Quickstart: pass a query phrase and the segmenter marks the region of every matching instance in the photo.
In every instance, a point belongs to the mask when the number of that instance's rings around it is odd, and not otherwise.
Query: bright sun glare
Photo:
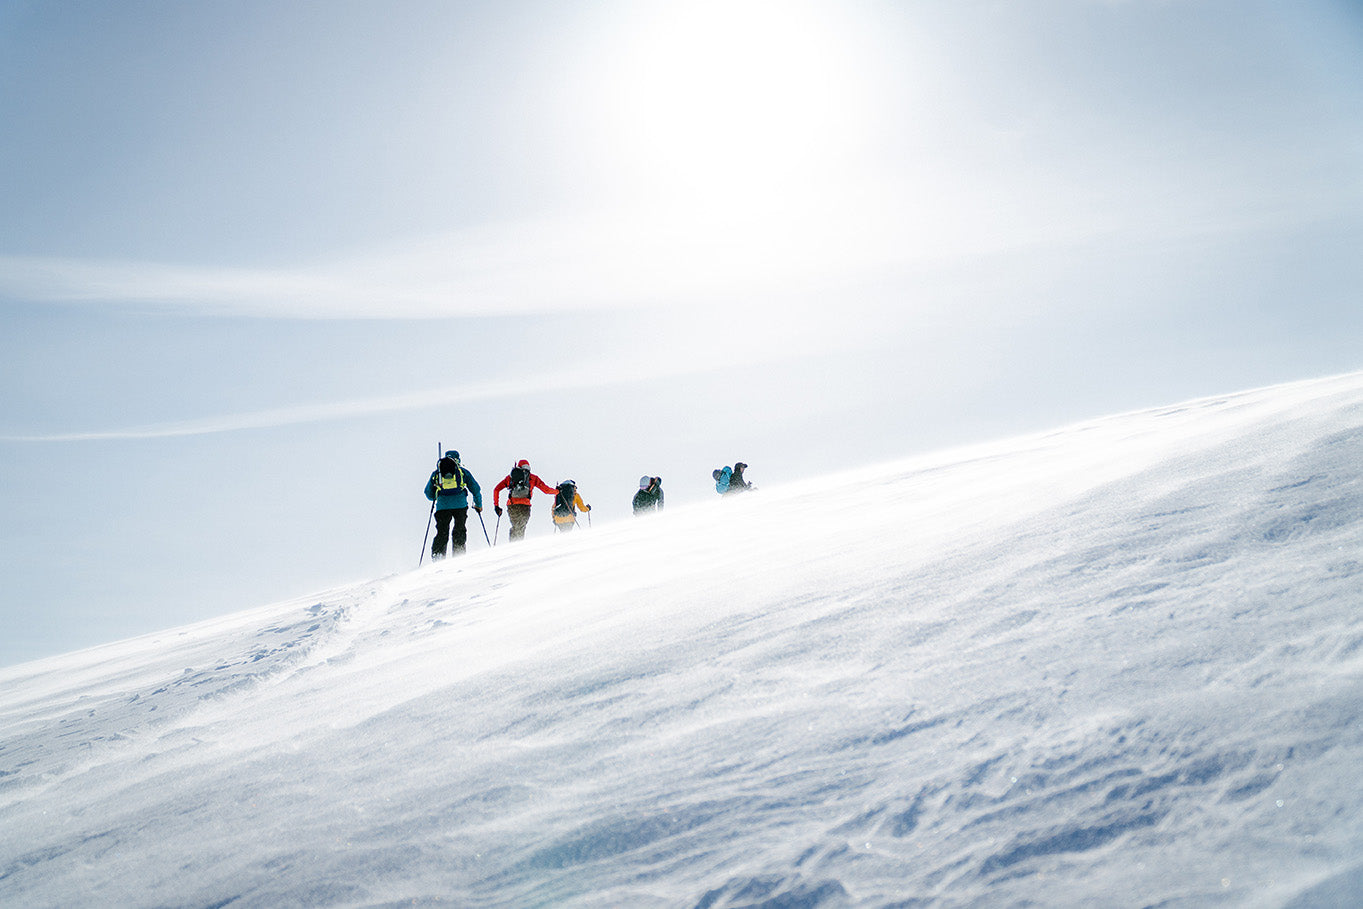
[[[621,36],[623,52],[613,60],[605,108],[608,155],[633,185],[661,198],[724,200],[729,207],[765,206],[794,181],[807,182],[836,169],[864,137],[870,80],[864,77],[844,29],[823,6],[767,0],[705,1],[668,4]]]
[[[605,179],[597,203],[611,223],[610,281],[618,296],[710,299],[781,297],[794,285],[801,294],[814,277],[853,268],[865,253],[843,228],[852,224],[863,234],[879,215],[866,209],[867,154],[883,118],[865,24],[830,0],[689,0],[632,5],[587,65],[594,89],[585,123]],[[600,292],[604,280],[586,283]]]

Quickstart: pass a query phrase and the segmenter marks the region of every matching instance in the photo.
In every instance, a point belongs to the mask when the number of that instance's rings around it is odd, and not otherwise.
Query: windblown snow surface
[[[488,550],[369,583],[0,671],[0,903],[9,906],[435,906],[728,907],[1114,905],[1338,906],[1363,899],[1363,374],[1271,388],[1103,419],[1044,434],[921,458]]]

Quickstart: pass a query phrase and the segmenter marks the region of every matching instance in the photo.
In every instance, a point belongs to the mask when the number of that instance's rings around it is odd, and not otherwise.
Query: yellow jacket
[[[553,514],[553,519],[556,524],[572,524],[576,522],[576,514],[560,514],[556,508]],[[585,503],[580,494],[575,489],[574,496],[574,505],[576,510],[585,511],[591,511],[590,506]]]

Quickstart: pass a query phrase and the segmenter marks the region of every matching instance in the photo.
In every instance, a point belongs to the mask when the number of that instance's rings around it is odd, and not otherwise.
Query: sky
[[[419,557],[428,504],[419,494],[439,446],[453,447],[488,488],[523,456],[551,482],[573,477],[602,523],[625,518],[639,475],[661,475],[672,502],[703,500],[712,468],[744,460],[755,483],[809,480],[813,545],[838,531],[818,516],[827,472],[1112,412],[1359,368],[1363,282],[1363,11],[1349,2],[769,2],[117,3],[0,1],[0,540],[8,583],[0,598],[0,665],[57,653],[407,567]],[[530,535],[551,532],[541,508]]]
[[[829,507],[845,529],[829,546],[807,550],[801,483],[691,505],[559,539],[547,537],[0,670],[0,906],[107,906],[596,907],[735,909],[1045,906],[1353,908],[1363,896],[1363,613],[1358,608],[1363,572],[1363,372],[1178,403],[838,473],[849,490]]]

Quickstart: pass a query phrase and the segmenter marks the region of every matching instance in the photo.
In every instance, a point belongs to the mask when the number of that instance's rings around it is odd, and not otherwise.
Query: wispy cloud
[[[424,410],[548,392],[603,387],[627,382],[700,373],[733,362],[737,357],[717,353],[708,359],[682,362],[619,362],[609,365],[510,380],[493,381],[400,394],[262,409],[253,411],[132,426],[62,432],[0,435],[0,441],[14,443],[41,443],[140,440],[207,435],[355,418],[400,412]],[[742,356],[743,362],[754,363],[800,355],[796,350],[762,353],[748,349]]]
[[[424,409],[525,393],[526,388],[488,384],[475,387],[439,389],[426,392],[265,409],[256,411],[101,430],[82,430],[69,432],[25,435],[8,435],[0,438],[8,442],[78,442],[151,439],[205,435],[359,417],[390,412]]]
[[[287,268],[201,267],[139,262],[0,256],[0,295],[18,300],[129,305],[262,317],[313,318],[402,318],[457,317],[723,302],[758,293],[767,296],[794,293],[818,272],[838,272],[854,264],[835,260],[834,238],[822,238],[823,256],[816,258],[800,247],[819,242],[813,237],[792,237],[788,226],[741,225],[730,221],[702,233],[686,223],[634,224],[627,218],[525,223],[414,239]]]
[[[1309,217],[1321,207],[1313,199],[1269,206],[1264,199],[1149,193],[1139,182],[1084,185],[1068,175],[1043,174],[1030,181],[1004,176],[926,170],[916,178],[886,175],[791,196],[775,191],[736,198],[733,192],[638,200],[629,208],[479,227],[379,245],[287,268],[212,267],[23,256],[0,256],[0,299],[137,306],[270,318],[440,318],[625,308],[768,303],[785,305],[818,298],[829,289],[892,273],[901,282],[912,275],[1010,252],[1044,250],[1092,243],[1244,230],[1267,221]]]
[[[985,190],[924,186],[888,188],[857,186],[798,198],[664,200],[627,210],[498,225],[394,242],[288,268],[202,267],[156,263],[0,255],[0,297],[30,301],[131,305],[261,317],[314,318],[424,318],[539,313],[627,307],[671,307],[759,300],[790,302],[848,280],[892,269],[918,268],[1033,243],[1069,242],[1110,228],[1087,219],[1049,219],[1041,229],[1022,205],[1010,215]]]

